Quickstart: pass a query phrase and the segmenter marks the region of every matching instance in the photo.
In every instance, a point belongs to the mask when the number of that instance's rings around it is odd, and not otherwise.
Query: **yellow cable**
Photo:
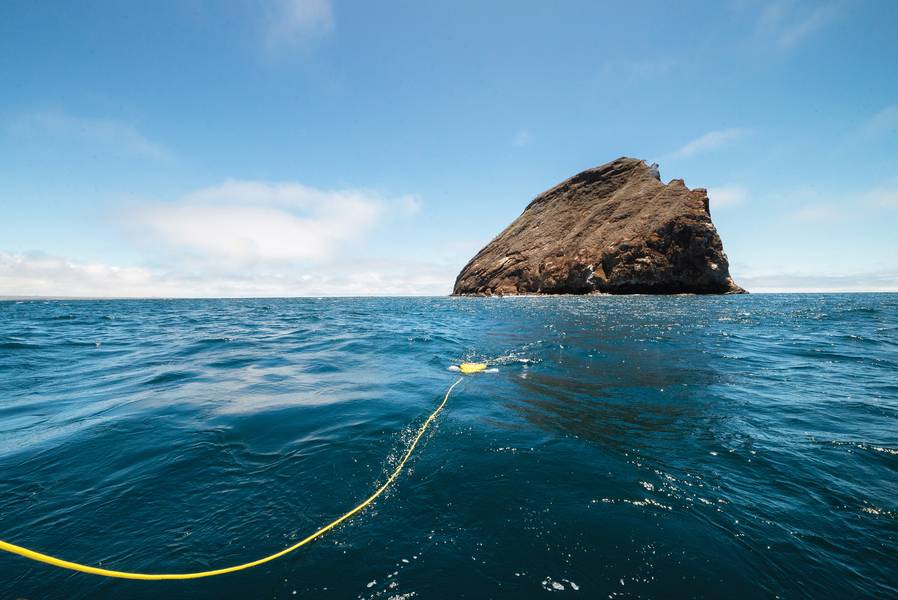
[[[93,567],[61,559],[0,540],[0,549],[33,560],[66,569],[115,578],[146,580],[175,580],[204,578],[243,570],[269,562],[294,551],[321,536],[372,503],[395,481],[425,432],[445,406],[452,391],[463,379],[459,378],[447,390],[442,401],[421,426],[408,449],[394,470],[380,487],[365,500],[341,516],[295,544],[271,555],[249,562],[225,568],[191,573],[160,573],[160,574],[119,571]]]

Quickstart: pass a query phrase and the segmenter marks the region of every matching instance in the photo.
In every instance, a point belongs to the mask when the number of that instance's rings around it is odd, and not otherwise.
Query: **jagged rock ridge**
[[[453,295],[632,293],[659,294],[692,293],[702,294],[745,293],[730,277],[728,261],[710,215],[708,193],[704,188],[688,189],[680,178],[662,184],[657,167],[638,159],[624,157],[580,173],[536,197],[518,218],[470,260],[457,277]]]

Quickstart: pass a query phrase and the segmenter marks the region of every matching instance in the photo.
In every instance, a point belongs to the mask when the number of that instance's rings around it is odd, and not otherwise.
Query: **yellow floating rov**
[[[459,365],[459,371],[466,375],[481,372],[487,369],[487,364],[481,363],[464,362]]]

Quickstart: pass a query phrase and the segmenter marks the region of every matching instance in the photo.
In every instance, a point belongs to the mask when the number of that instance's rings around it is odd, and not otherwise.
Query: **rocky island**
[[[596,293],[623,294],[724,294],[745,292],[730,278],[728,261],[710,215],[708,193],[704,188],[688,189],[681,178],[662,183],[657,166],[638,159],[623,157],[601,166],[583,171],[536,197],[519,217],[468,262],[456,279],[453,295],[579,294]]]

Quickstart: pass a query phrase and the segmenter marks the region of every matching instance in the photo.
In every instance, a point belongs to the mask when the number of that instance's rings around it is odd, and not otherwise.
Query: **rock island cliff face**
[[[657,168],[637,159],[623,157],[606,164],[580,173],[536,197],[518,218],[470,260],[456,279],[453,295],[567,294],[605,293],[616,294],[670,294],[685,293],[708,294],[745,293],[730,277],[728,261],[710,216],[707,190],[700,188],[689,190],[680,178],[662,184]]]

